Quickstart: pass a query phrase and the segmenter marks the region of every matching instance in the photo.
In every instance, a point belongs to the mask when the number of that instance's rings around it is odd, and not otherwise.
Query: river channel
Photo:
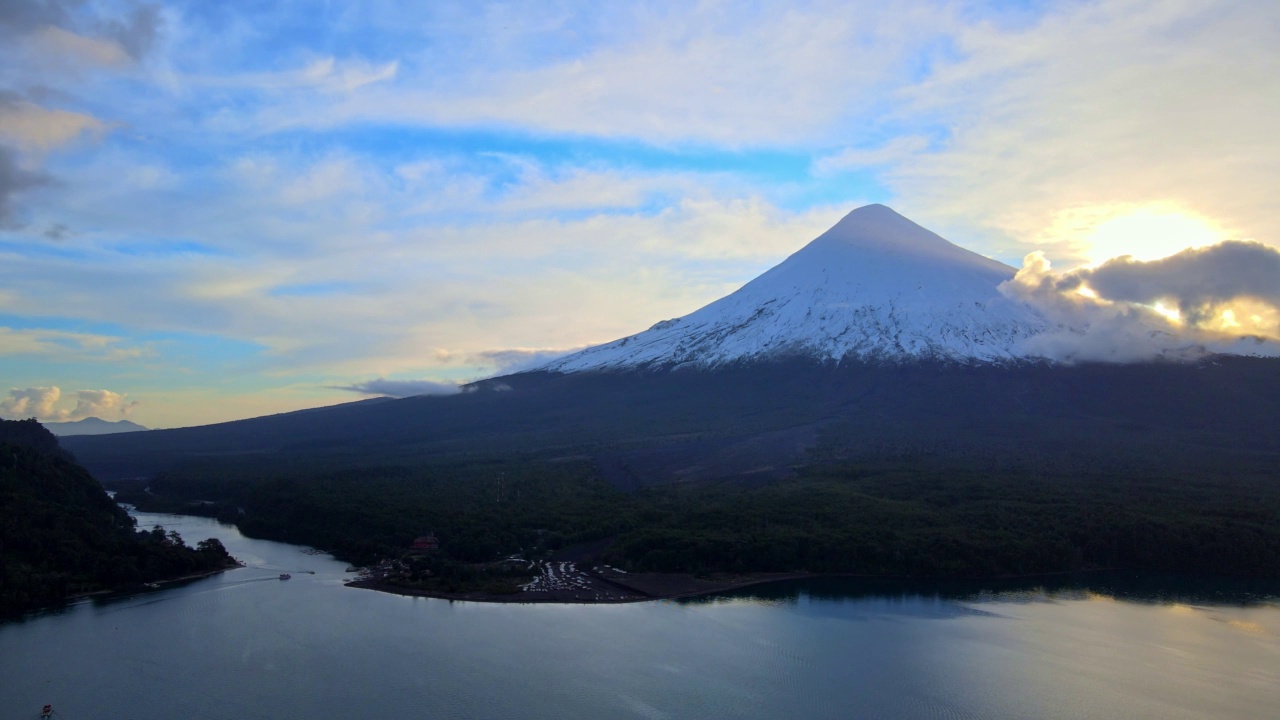
[[[140,527],[160,523],[190,542],[217,536],[247,567],[145,593],[89,600],[0,625],[0,720],[34,718],[43,704],[52,703],[58,720],[197,718],[479,718],[537,720],[624,718],[1152,718],[1275,718],[1280,707],[1280,599],[1276,587],[1197,579],[1104,575],[1007,583],[927,584],[830,580],[767,586],[711,598],[616,605],[481,604],[399,596],[343,587],[345,564],[296,546],[245,538],[234,528],[203,518],[138,514]]]

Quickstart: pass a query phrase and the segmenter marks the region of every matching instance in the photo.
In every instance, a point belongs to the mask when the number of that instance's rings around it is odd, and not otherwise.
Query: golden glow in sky
[[[1236,298],[1232,302],[1217,308],[1203,324],[1206,328],[1239,335],[1259,335],[1269,337],[1280,337],[1280,311],[1269,303],[1252,298]]]
[[[1211,245],[1227,239],[1225,233],[1208,219],[1171,207],[1156,207],[1119,213],[1095,226],[1085,240],[1091,264],[1097,265],[1112,258],[1127,255],[1143,261],[1160,259],[1189,248]]]
[[[1181,312],[1175,307],[1169,307],[1163,302],[1157,302],[1151,307],[1154,311],[1174,324],[1180,324],[1182,321]]]

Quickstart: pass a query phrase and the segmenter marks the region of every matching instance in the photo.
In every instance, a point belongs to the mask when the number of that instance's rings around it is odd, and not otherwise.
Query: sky
[[[1155,308],[1174,320],[1277,337],[1280,225],[1274,197],[1280,175],[1280,4],[1223,0],[792,2],[358,2],[164,3],[5,0],[0,15],[0,416],[69,421],[92,415],[160,428],[202,424],[360,399],[442,389],[630,334],[721,297],[783,259],[861,204],[882,202],[954,242],[1021,269],[1016,288],[1028,297],[1097,297]]]

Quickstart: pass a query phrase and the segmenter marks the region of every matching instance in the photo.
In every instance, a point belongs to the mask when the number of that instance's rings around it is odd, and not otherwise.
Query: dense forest
[[[625,568],[661,571],[797,571],[926,576],[994,576],[1104,568],[1191,571],[1254,577],[1280,574],[1280,359],[1211,357],[1197,363],[977,366],[942,363],[851,365],[786,362],[703,371],[515,375],[478,383],[457,396],[376,400],[198,428],[71,440],[68,444],[113,487],[150,507],[218,515],[252,535],[313,545],[358,563],[403,552],[414,537],[434,531],[448,560],[468,564],[519,553],[529,557],[590,552]]]
[[[0,422],[0,615],[11,615],[63,601],[74,595],[119,588],[213,570],[234,564],[220,542],[211,538],[189,548],[178,534],[157,527],[138,531],[132,518],[108,496],[100,484],[63,449],[54,436],[34,420]]]
[[[587,548],[602,560],[630,570],[706,573],[729,571],[802,571],[896,576],[989,577],[1109,568],[1207,573],[1251,577],[1280,577],[1280,491],[1266,474],[1145,471],[1104,465],[1092,468],[1047,461],[959,455],[944,456],[886,453],[856,461],[816,462],[787,479],[677,483],[626,491],[607,483],[588,460],[511,457],[461,465],[384,466],[325,473],[255,475],[249,467],[221,480],[197,469],[152,480],[152,495],[132,486],[139,499],[161,509],[219,515],[251,535],[318,546],[356,563],[400,555],[415,537],[433,531],[440,540],[442,557],[461,563],[487,561],[515,553],[534,558]]]

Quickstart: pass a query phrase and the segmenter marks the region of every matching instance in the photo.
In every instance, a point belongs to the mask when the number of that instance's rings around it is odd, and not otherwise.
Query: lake
[[[1280,597],[1275,586],[1182,578],[1112,575],[1001,583],[941,584],[828,580],[761,587],[713,598],[618,605],[536,605],[482,604],[397,596],[343,587],[345,564],[286,544],[243,538],[236,529],[202,518],[137,514],[141,528],[157,523],[181,533],[188,543],[215,536],[248,567],[146,593],[92,600],[0,625],[0,720],[32,718],[49,702],[61,720],[116,718],[501,718],[505,719],[698,718],[1274,718],[1280,705]]]

